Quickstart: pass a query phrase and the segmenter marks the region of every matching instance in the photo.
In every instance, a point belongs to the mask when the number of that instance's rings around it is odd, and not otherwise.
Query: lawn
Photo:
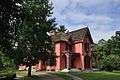
[[[99,72],[72,72],[69,74],[75,75],[75,76],[83,78],[85,80],[120,80],[120,72],[108,72],[103,71]]]
[[[27,71],[16,71],[17,77],[21,78],[19,79],[22,80],[43,80],[44,78],[44,76],[38,76],[40,75],[35,76],[37,75],[32,75],[32,77],[31,78],[27,77]]]
[[[44,77],[33,75],[32,75],[31,79],[30,77],[26,77],[26,76],[19,79],[20,80],[44,80]]]
[[[51,72],[50,73],[44,72],[43,73],[42,72],[32,72],[32,77],[31,78],[30,77],[27,77],[27,71],[18,71],[16,73],[19,78],[19,80],[56,80],[57,78],[62,78],[63,80],[70,80],[70,78],[66,76],[64,73],[62,74],[62,73],[51,73]],[[44,74],[45,73],[45,74]]]
[[[52,73],[52,75],[55,75],[64,79],[65,80],[71,80],[73,78],[67,75],[65,75],[67,74],[63,72],[59,72],[57,73]]]
[[[71,74],[75,76],[79,77],[85,80],[120,80],[120,72],[110,72],[101,71],[97,72],[69,72],[69,74]],[[31,79],[32,80],[47,80],[49,77],[50,79],[54,78],[54,76],[54,75],[56,75],[60,78],[64,79],[65,80],[71,80],[72,78],[72,77],[67,75],[67,73],[62,72],[58,72],[56,73],[49,73],[47,74],[53,75],[53,76],[53,77],[52,77],[48,75],[33,75]],[[22,71],[24,72],[18,72],[16,73],[22,76],[26,76],[26,72]],[[25,77],[24,77],[19,80],[31,80],[29,78]]]

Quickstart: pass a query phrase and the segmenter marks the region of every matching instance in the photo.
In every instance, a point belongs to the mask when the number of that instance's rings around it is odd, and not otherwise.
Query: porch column
[[[66,54],[67,60],[67,69],[70,70],[71,66],[71,57],[69,53]]]

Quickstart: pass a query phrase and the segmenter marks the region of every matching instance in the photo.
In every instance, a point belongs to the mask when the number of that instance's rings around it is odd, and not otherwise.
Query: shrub
[[[102,69],[108,71],[119,70],[120,68],[119,69],[120,65],[120,56],[118,55],[111,54],[103,58],[102,63]]]
[[[12,79],[16,77],[15,68],[14,60],[6,56],[0,52],[0,80],[14,80]]]

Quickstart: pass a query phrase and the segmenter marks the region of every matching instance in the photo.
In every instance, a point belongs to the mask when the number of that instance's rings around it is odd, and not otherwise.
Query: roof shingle
[[[83,40],[86,34],[90,32],[89,31],[88,27],[84,27],[86,28],[79,29],[71,32],[65,33],[61,32],[57,33],[53,36],[52,35],[52,39],[54,42],[63,41],[67,41],[65,42],[69,41],[69,40],[71,37],[73,42],[78,41],[79,41]],[[92,38],[91,37],[91,39],[92,39]]]

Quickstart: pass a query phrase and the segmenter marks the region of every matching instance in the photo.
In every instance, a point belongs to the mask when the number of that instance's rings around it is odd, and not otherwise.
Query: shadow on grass
[[[44,80],[45,77],[43,76],[36,75],[32,75],[32,77],[28,77],[26,76],[19,79],[20,80]]]
[[[55,75],[59,77],[64,79],[65,80],[73,80],[72,77],[71,77],[65,74],[67,73],[63,72],[60,72],[58,73],[51,73],[49,74]]]

